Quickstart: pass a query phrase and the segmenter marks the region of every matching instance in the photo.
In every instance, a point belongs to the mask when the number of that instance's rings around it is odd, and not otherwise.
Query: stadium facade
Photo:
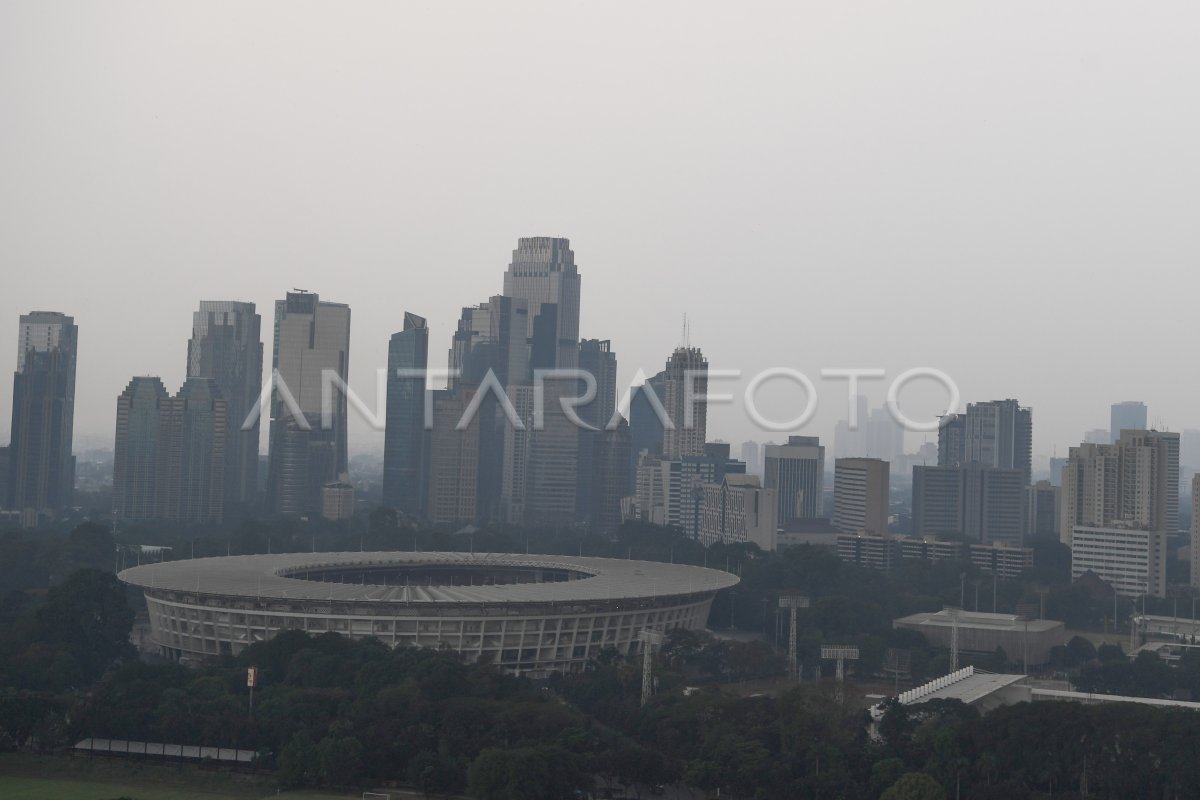
[[[486,660],[517,674],[576,671],[609,646],[627,656],[641,651],[641,630],[704,629],[715,594],[739,582],[733,574],[699,567],[628,560],[539,555],[443,553],[355,552],[237,556],[184,560],[137,566],[119,573],[122,581],[145,590],[152,640],[169,658],[191,661],[237,655],[250,644],[265,641],[286,629],[318,634],[332,631],[355,639],[376,638],[391,646],[447,647],[473,661]]]

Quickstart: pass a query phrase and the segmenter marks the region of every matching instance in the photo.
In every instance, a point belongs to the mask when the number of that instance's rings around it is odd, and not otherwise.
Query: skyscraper
[[[665,416],[666,410],[664,404],[666,376],[665,372],[660,372],[646,381],[643,385],[632,388],[630,396],[630,446],[629,495],[635,494],[637,485],[637,466],[643,452],[656,456],[662,454],[665,431],[663,420],[659,408]]]
[[[813,519],[819,517],[822,509],[824,478],[824,447],[820,445],[818,437],[800,436],[789,436],[787,444],[781,445],[768,444],[765,448],[764,487],[775,491],[779,508],[778,521],[781,526],[800,519]]]
[[[520,239],[504,278],[504,296],[525,299],[528,303],[528,340],[548,341],[555,352],[549,367],[572,368],[577,364],[580,320],[580,278],[568,238],[529,237]]]
[[[169,396],[158,377],[134,377],[118,399],[114,459],[114,513],[117,518],[131,520],[163,520],[193,524],[220,523],[224,517],[225,484],[224,480],[227,410],[214,379],[189,377],[175,397]]]
[[[666,362],[663,405],[672,424],[663,432],[663,453],[666,458],[673,459],[703,455],[706,439],[707,417],[707,383],[708,363],[699,348],[689,347],[678,347]]]
[[[939,419],[938,438],[938,453],[937,466],[944,467],[959,467],[964,463],[966,456],[966,419],[965,414],[946,414]]]
[[[889,462],[872,458],[844,458],[835,460],[833,527],[842,532],[851,533],[866,533],[885,537],[888,532],[889,504]]]
[[[348,371],[350,309],[347,305],[320,301],[318,294],[298,291],[287,293],[285,300],[276,301],[273,366],[283,386],[275,386],[272,393],[268,485],[268,504],[275,512],[298,514],[321,512],[322,491],[325,485],[336,481],[347,469],[347,401],[345,393],[336,389],[332,393],[329,426],[322,424],[323,383],[337,377],[346,382]],[[282,394],[284,386],[295,400],[300,414],[295,416],[288,408]]]
[[[613,472],[615,465],[597,458],[604,439],[613,440],[612,445],[626,453],[626,466],[610,478],[624,478],[627,485],[628,453],[628,429],[625,428],[624,447],[605,428],[615,415],[617,360],[608,340],[585,339],[580,342],[579,368],[594,377],[596,385],[596,398],[577,409],[580,419],[594,430],[584,428],[578,429],[578,459],[576,513],[581,522],[595,522],[602,512],[598,504],[612,505],[608,495],[599,490],[598,483],[605,478],[600,472]],[[612,458],[613,452],[611,446],[606,454]],[[608,510],[611,522],[612,508]],[[619,497],[625,493],[623,488]]]
[[[213,379],[226,407],[226,438],[224,476],[224,505],[227,514],[239,507],[247,510],[255,505],[258,486],[258,467],[260,443],[260,426],[258,416],[249,430],[241,428],[261,394],[262,385],[263,347],[261,336],[261,320],[253,303],[230,301],[202,301],[193,316],[193,332],[188,344],[187,377]]]
[[[407,514],[423,517],[427,497],[428,437],[424,427],[425,381],[423,372],[428,366],[428,327],[425,319],[407,311],[404,316],[403,330],[392,335],[389,344],[383,478],[383,502]],[[401,374],[401,370],[421,371],[421,375]]]
[[[167,447],[162,441],[161,406],[170,398],[159,377],[133,377],[119,397],[117,407],[114,455],[113,490],[113,512],[118,519],[151,520],[158,517],[159,471],[160,454]]]
[[[74,402],[78,331],[72,317],[56,312],[35,312],[19,317],[17,368],[14,374],[7,507],[21,513],[22,526],[33,527],[43,520],[56,518],[70,505],[74,486],[74,459],[72,451]]]
[[[1110,425],[1109,434],[1111,443],[1116,443],[1119,439],[1123,430],[1145,430],[1147,426],[1147,406],[1140,401],[1123,401],[1111,405],[1110,414]]]
[[[457,524],[474,521],[477,513],[477,485],[479,470],[479,416],[475,415],[462,429],[457,428],[474,394],[474,390],[464,389],[457,392],[442,390],[433,393],[433,426],[430,432],[430,461],[427,509],[428,520],[436,524]]]

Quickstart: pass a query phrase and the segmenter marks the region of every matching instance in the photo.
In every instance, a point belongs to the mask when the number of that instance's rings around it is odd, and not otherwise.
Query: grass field
[[[16,754],[0,755],[0,798],[7,800],[114,800],[119,797],[134,800],[262,800],[278,798],[289,800],[347,800],[361,795],[340,795],[303,791],[277,793],[272,779],[198,769],[193,767],[149,765],[130,762],[59,757],[40,757]]]

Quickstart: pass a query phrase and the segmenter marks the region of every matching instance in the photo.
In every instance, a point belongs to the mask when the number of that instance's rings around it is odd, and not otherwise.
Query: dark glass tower
[[[223,473],[224,508],[227,514],[238,508],[251,509],[256,501],[260,434],[258,417],[249,430],[242,430],[242,426],[259,398],[262,386],[263,346],[261,339],[261,320],[253,303],[229,301],[202,301],[193,316],[193,333],[188,345],[187,377],[213,379],[226,407],[226,443]]]
[[[426,319],[406,311],[403,330],[392,335],[389,343],[384,455],[383,498],[384,503],[413,516],[424,517],[428,489],[429,440],[424,427],[425,376],[400,376],[399,369],[424,370],[428,367],[428,329]]]
[[[78,331],[72,317],[56,312],[33,312],[20,317],[17,369],[14,375],[7,506],[20,512],[23,526],[34,527],[42,520],[57,518],[71,503],[74,481],[74,462],[72,451],[74,401]]]

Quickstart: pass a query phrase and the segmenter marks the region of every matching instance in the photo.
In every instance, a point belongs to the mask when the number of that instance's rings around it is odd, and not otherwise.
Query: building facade
[[[383,477],[383,503],[416,518],[424,517],[428,488],[429,437],[424,425],[426,394],[425,372],[428,368],[429,330],[425,319],[408,311],[404,316],[403,330],[392,335],[389,342]]]
[[[347,397],[337,386],[331,393],[331,407],[322,409],[326,382],[340,380],[344,385],[348,376],[350,310],[347,305],[322,301],[317,294],[300,291],[289,293],[275,305],[273,372],[276,383],[272,390],[268,479],[268,507],[277,513],[292,514],[320,513],[323,487],[347,471]],[[295,401],[295,412],[281,393],[286,390]]]
[[[833,526],[840,531],[850,533],[864,532],[882,536],[888,534],[889,503],[889,463],[880,459],[868,458],[843,458],[835,460]]]
[[[1118,594],[1128,597],[1147,596],[1166,597],[1167,538],[1165,532],[1121,526],[1108,526],[1104,527],[1076,525],[1071,539],[1072,573],[1073,580],[1090,571],[1109,584]]]
[[[58,518],[71,504],[74,487],[73,422],[78,330],[72,317],[56,312],[34,311],[19,318],[17,365],[13,380],[13,399],[10,436],[7,493],[0,502],[17,513],[23,526],[35,527],[42,522]]]
[[[821,514],[824,483],[824,447],[820,445],[818,437],[800,436],[789,436],[787,444],[781,445],[770,444],[765,446],[764,467],[764,486],[775,491],[779,508],[779,523],[782,527],[795,520],[818,518]]]
[[[730,543],[751,542],[764,551],[774,551],[777,547],[778,519],[778,505],[773,491],[762,487],[757,476],[744,474],[728,474],[719,482],[703,484],[699,542],[706,547],[718,543]]]
[[[190,378],[205,378],[213,380],[226,408],[226,437],[224,475],[224,508],[228,514],[237,508],[250,513],[257,505],[260,440],[260,415],[252,413],[262,394],[263,346],[261,335],[261,319],[253,303],[233,301],[202,301],[193,316],[192,335],[188,343],[186,375]]]

